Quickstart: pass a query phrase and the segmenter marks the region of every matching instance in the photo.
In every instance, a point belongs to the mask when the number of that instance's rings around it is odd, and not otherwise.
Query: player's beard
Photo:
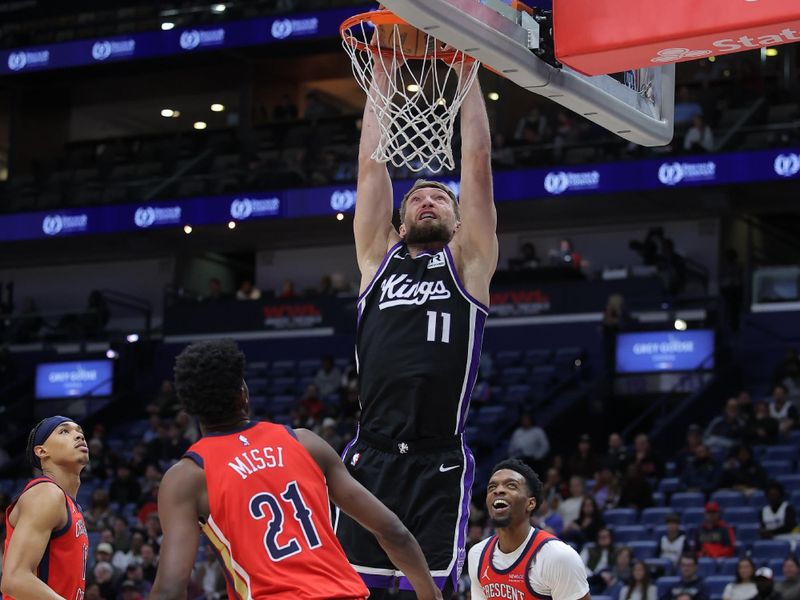
[[[430,222],[414,223],[406,227],[405,243],[411,245],[422,245],[436,243],[442,243],[447,244],[452,240],[453,233],[442,221],[434,221]]]
[[[506,528],[510,526],[512,520],[511,516],[506,516],[508,517],[498,519],[490,517],[491,524],[495,529],[500,528]]]

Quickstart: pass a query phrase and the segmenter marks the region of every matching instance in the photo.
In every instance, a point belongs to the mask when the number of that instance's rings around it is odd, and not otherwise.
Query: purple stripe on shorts
[[[486,315],[480,311],[476,311],[475,322],[475,327],[472,333],[472,354],[469,358],[470,364],[467,384],[465,388],[465,397],[461,399],[460,410],[457,433],[462,433],[466,425],[466,420],[470,404],[472,394],[479,369],[483,336],[486,319]]]
[[[393,588],[395,577],[392,575],[380,575],[359,573],[365,585],[369,588],[377,588],[384,589]]]
[[[457,548],[458,555],[456,565],[451,575],[453,581],[454,589],[457,589],[458,580],[461,574],[466,557],[465,545],[468,527],[471,496],[471,492],[474,481],[475,471],[475,461],[472,453],[468,446],[464,443],[463,445],[465,460],[464,486],[461,507],[461,519],[457,525],[458,529]]]
[[[399,590],[406,591],[413,591],[413,587],[410,582],[405,576],[401,576],[398,580],[398,584]],[[440,576],[438,577],[433,577],[434,581],[439,588],[441,590],[447,580],[448,576]]]

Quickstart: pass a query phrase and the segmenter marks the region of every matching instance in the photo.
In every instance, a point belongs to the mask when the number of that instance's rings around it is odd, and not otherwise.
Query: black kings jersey
[[[416,440],[455,436],[463,431],[471,395],[479,365],[483,331],[488,309],[467,293],[458,277],[452,255],[448,247],[437,253],[423,252],[413,259],[402,241],[390,249],[369,286],[358,300],[357,355],[362,412],[360,426],[365,430],[399,440]]]

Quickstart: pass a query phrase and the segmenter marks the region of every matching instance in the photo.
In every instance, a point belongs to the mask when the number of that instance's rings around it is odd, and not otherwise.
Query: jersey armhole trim
[[[191,451],[187,451],[182,457],[190,460],[194,462],[198,466],[202,469],[204,469],[204,459],[200,455],[195,452]]]
[[[464,298],[474,305],[488,316],[489,312],[489,308],[487,306],[476,299],[467,291],[461,280],[455,267],[455,262],[449,247],[447,244],[444,249],[449,271],[457,287]]]
[[[402,240],[395,244],[388,250],[369,284],[365,289],[357,298],[357,305],[359,304],[368,296],[375,284],[382,274],[392,256],[394,256],[399,248],[404,244]]]
[[[288,425],[284,425],[284,426],[286,430],[294,439],[299,441],[298,438],[297,434],[293,428]]]
[[[526,577],[525,578],[526,586],[532,595],[540,600],[551,600],[553,596],[549,596],[537,593],[531,586],[529,576],[530,570],[539,552],[544,545],[554,540],[559,539],[551,535],[540,540],[531,555],[526,565],[525,570]],[[533,540],[537,537],[539,533],[546,533],[539,530],[534,535]]]

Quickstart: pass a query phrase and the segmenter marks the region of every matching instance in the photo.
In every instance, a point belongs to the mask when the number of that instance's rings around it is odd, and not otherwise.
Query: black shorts
[[[465,543],[472,486],[474,479],[474,458],[460,436],[442,440],[408,441],[394,440],[362,430],[343,452],[343,460],[350,474],[368,489],[399,517],[419,543],[435,580],[441,589],[448,578],[458,578],[465,559]],[[374,536],[341,511],[337,511],[336,533],[352,565],[370,588],[391,588],[399,578],[399,589],[411,589],[408,582],[390,561]]]

